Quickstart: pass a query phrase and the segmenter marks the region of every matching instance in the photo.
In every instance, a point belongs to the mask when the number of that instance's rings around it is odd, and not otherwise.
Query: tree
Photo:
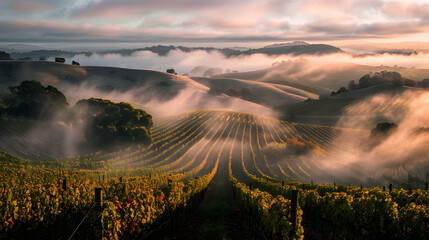
[[[331,96],[332,96],[345,92],[349,91],[344,87],[341,87],[337,92],[333,91],[332,93],[331,91]]]
[[[81,65],[77,62],[73,60],[72,63],[72,65],[80,66]]]
[[[359,79],[359,88],[364,88],[369,87],[373,85],[372,82],[372,80],[369,74],[367,74],[365,75]]]
[[[65,63],[65,58],[61,57],[56,57],[55,60],[55,62],[60,63]]]
[[[177,75],[177,74],[173,68],[169,69],[167,69],[166,72],[168,73]]]
[[[63,112],[67,109],[69,105],[64,94],[54,87],[49,85],[47,87],[43,87],[41,83],[33,80],[34,81],[23,81],[19,86],[9,87],[11,93],[10,97],[6,98],[5,102],[7,106],[6,113],[10,115],[24,117],[32,119],[50,119],[55,113]]]
[[[371,136],[373,137],[377,137],[381,135],[385,135],[390,133],[398,127],[398,125],[394,123],[382,122],[383,123],[378,123],[376,127],[371,130]]]
[[[392,83],[395,87],[403,87],[404,85],[404,78],[397,78],[393,80]]]
[[[421,87],[424,88],[428,88],[429,86],[429,79],[423,79],[421,83]]]
[[[12,59],[9,53],[3,52],[5,51],[0,51],[0,60],[12,60]]]
[[[153,125],[152,116],[143,110],[139,109],[135,109],[131,104],[123,102],[115,103],[108,100],[94,98],[79,100],[72,109],[73,121],[76,122],[82,122],[86,125],[85,136],[87,143],[102,150],[113,149],[118,146],[125,145],[130,145],[134,143],[141,144],[149,144],[151,141],[151,134],[150,130]]]
[[[355,90],[359,87],[358,86],[354,80],[350,81],[348,86],[349,90]]]
[[[345,92],[347,92],[347,90],[344,86],[340,88],[337,92],[337,94]]]
[[[394,123],[382,122],[383,123],[378,123],[375,128],[372,129],[369,137],[362,142],[361,145],[362,146],[364,150],[370,150],[382,143],[385,140],[398,129],[398,125]]]

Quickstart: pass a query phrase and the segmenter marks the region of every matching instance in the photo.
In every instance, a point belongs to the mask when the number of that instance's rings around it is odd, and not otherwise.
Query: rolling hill
[[[43,61],[0,61],[0,95],[4,96],[8,91],[8,86],[15,86],[25,80],[36,80],[45,85],[53,85],[66,94],[67,97],[72,104],[78,100],[91,97],[103,97],[107,96],[114,101],[125,101],[130,102],[137,106],[142,106],[154,114],[171,114],[186,111],[201,109],[227,109],[239,111],[247,111],[268,115],[272,114],[270,109],[255,103],[241,99],[239,96],[231,97],[224,94],[214,95],[210,93],[210,88],[188,77],[155,71],[108,67],[86,66],[79,66]],[[279,91],[268,86],[260,86],[268,91]],[[299,96],[295,99],[305,99]]]
[[[328,182],[329,174],[322,173],[318,162],[314,159],[297,155],[295,160],[279,159],[274,159],[266,149],[269,145],[287,143],[292,139],[304,142],[312,142],[317,144],[320,156],[329,158],[329,154],[339,151],[352,152],[354,147],[364,137],[370,133],[365,130],[347,129],[294,123],[282,121],[272,118],[236,112],[220,111],[195,111],[172,116],[155,119],[153,131],[153,143],[147,147],[135,147],[115,153],[103,153],[91,154],[91,168],[120,169],[137,168],[147,168],[156,171],[173,171],[178,173],[192,170],[194,175],[203,175],[209,172],[217,161],[227,161],[230,150],[233,158],[233,168],[241,168],[242,161],[247,164],[250,172],[260,177],[276,177],[284,179],[298,179],[304,181],[322,179]],[[13,124],[5,125],[0,129],[1,150],[23,157],[29,157],[36,160],[43,159],[44,163],[49,165],[49,159],[66,156],[66,150],[72,146],[67,145],[67,129],[56,134],[32,134],[33,129],[24,130],[25,121],[14,121]],[[67,158],[67,165],[74,166],[81,166],[85,157],[79,156],[75,158]],[[236,140],[235,146],[230,144]],[[48,129],[45,124],[43,129]]]
[[[429,77],[429,69],[422,69],[398,67],[378,66],[368,66],[342,62],[332,63],[321,63],[315,62],[305,59],[299,59],[292,61],[274,64],[272,68],[255,71],[238,73],[231,73],[213,76],[219,78],[233,78],[292,86],[318,95],[325,94],[330,94],[331,90],[336,90],[343,86],[347,86],[352,79],[357,83],[359,79],[366,74],[378,72],[385,70],[388,71],[393,71],[401,73],[403,77],[420,81]]]
[[[290,104],[304,101],[309,98],[316,98],[319,96],[293,87],[252,81],[239,79],[225,78],[210,78],[192,77],[193,80],[210,88],[210,92],[214,95],[225,94],[232,97],[236,97],[242,99],[262,105],[271,108],[279,107],[286,103]]]

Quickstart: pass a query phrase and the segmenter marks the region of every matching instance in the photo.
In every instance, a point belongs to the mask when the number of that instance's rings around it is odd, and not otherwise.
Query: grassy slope
[[[215,77],[230,78],[236,78],[264,82],[286,85],[302,89],[319,95],[329,93],[333,90],[337,90],[342,86],[347,86],[352,79],[356,82],[365,74],[377,72],[385,70],[390,71],[395,71],[401,73],[404,77],[420,81],[425,78],[429,78],[429,69],[422,69],[395,67],[377,66],[367,66],[347,63],[323,64],[319,65],[310,61],[294,61],[296,62],[284,63],[272,68],[248,72],[223,74]]]
[[[218,94],[223,93],[227,95],[239,98],[269,107],[276,107],[288,103],[294,103],[301,102],[309,98],[316,98],[316,95],[296,88],[284,86],[278,86],[271,84],[238,79],[222,78],[207,78],[193,77],[192,79],[210,88],[214,94]]]
[[[155,71],[112,67],[86,66],[76,66],[46,61],[0,61],[0,96],[8,94],[7,86],[16,86],[22,81],[30,79],[40,81],[44,85],[52,85],[64,93],[71,104],[83,98],[96,97],[108,98],[113,101],[127,101],[152,113],[171,114],[170,109],[174,104],[173,113],[202,109],[218,109],[225,106],[231,110],[246,111],[243,109],[254,109],[260,112],[270,112],[271,110],[252,102],[225,95],[213,95],[209,93],[209,88],[187,77]]]

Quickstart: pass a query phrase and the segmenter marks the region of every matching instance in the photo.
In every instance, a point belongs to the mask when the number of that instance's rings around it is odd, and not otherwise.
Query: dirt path
[[[187,227],[177,235],[175,239],[184,239],[195,240],[199,239],[206,240],[236,240],[247,240],[254,239],[251,235],[243,226],[242,221],[240,218],[239,210],[235,202],[232,189],[232,186],[228,179],[228,161],[220,161],[218,172],[217,172],[209,186],[205,196],[204,200],[200,205],[197,213],[192,218],[188,220]]]

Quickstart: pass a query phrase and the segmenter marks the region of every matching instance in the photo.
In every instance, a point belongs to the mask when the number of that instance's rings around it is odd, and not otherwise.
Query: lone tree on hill
[[[60,63],[65,63],[65,58],[61,57],[56,57],[55,60],[55,62]]]
[[[91,98],[78,101],[71,111],[75,122],[82,122],[86,125],[85,136],[87,143],[103,150],[111,150],[124,145],[130,145],[134,143],[141,144],[149,144],[151,141],[151,132],[150,130],[153,125],[152,116],[143,110],[139,109],[135,109],[131,104],[123,102],[115,103],[108,100],[95,98]]]
[[[168,73],[177,75],[177,74],[173,68],[169,69],[167,69],[166,72]]]

